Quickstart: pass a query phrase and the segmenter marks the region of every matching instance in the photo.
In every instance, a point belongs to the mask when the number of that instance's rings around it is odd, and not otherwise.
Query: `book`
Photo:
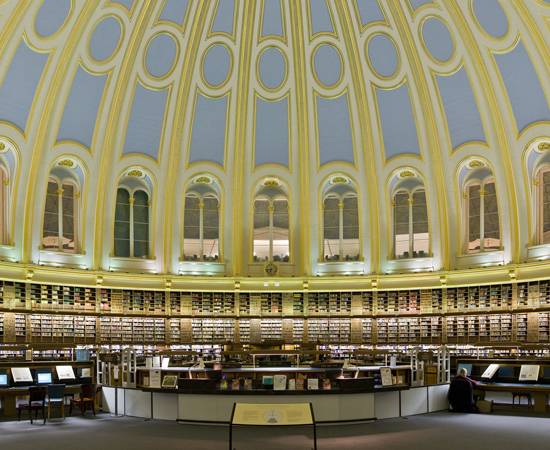
[[[288,380],[288,390],[296,390],[296,379],[292,378]]]
[[[304,390],[305,386],[305,380],[303,376],[298,376],[296,379],[295,386],[296,390]]]
[[[394,384],[391,369],[390,367],[381,367],[380,370],[381,382],[382,386],[390,386]]]
[[[322,382],[322,389],[325,390],[331,390],[332,388],[331,380],[327,378],[324,378]]]
[[[232,380],[231,387],[232,390],[240,390],[240,379],[236,378]]]
[[[481,378],[490,379],[493,377],[499,368],[501,366],[498,364],[490,364],[481,376]]]
[[[244,390],[252,390],[253,386],[253,384],[252,379],[248,378],[247,377],[244,381],[244,385],[243,386]]]

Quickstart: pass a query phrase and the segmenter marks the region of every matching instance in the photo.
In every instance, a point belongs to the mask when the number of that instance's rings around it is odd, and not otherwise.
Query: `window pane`
[[[343,202],[343,231],[342,254],[342,258],[347,261],[354,261],[359,259],[360,248],[359,235],[358,208],[357,197],[346,197]]]
[[[269,258],[269,201],[261,199],[263,200],[256,200],[254,204],[254,220],[253,243],[253,255],[255,261],[267,261]]]
[[[201,249],[200,246],[200,240],[192,238],[185,238],[183,243],[184,253],[184,260],[192,261],[196,261],[200,260]]]
[[[204,239],[217,239],[219,236],[219,215],[218,200],[215,198],[205,198],[203,202],[203,227]]]
[[[59,234],[59,223],[58,210],[59,204],[57,190],[58,192],[58,185],[54,182],[48,182],[46,199],[44,213],[43,236],[42,245],[43,243],[44,248],[59,248],[58,240]]]
[[[282,261],[287,262],[289,259],[289,230],[288,207],[288,203],[286,199],[280,199],[273,202],[274,211],[273,212],[273,261]]]
[[[412,207],[413,221],[413,257],[424,257],[429,255],[429,232],[428,217],[425,191],[421,190],[422,191],[416,191],[413,195],[413,203]]]
[[[134,194],[134,203],[133,207],[134,221],[134,257],[143,258],[148,258],[149,238],[149,198],[147,193],[143,191],[136,191]]]
[[[62,202],[63,210],[63,238],[62,243],[63,249],[70,251],[75,249],[75,245],[74,241],[75,235],[74,208],[75,199],[74,198],[74,187],[68,183],[63,186]]]
[[[130,257],[130,222],[129,224],[130,213],[129,194],[127,190],[120,187],[117,192],[117,199],[115,213],[114,240],[115,240],[115,256],[124,257]]]
[[[200,235],[199,229],[200,219],[200,211],[199,206],[200,200],[196,197],[186,197],[185,201],[184,218],[184,239],[199,239]]]
[[[409,250],[409,193],[405,192],[400,192],[394,195],[394,235],[395,257],[398,258],[408,258],[411,256]]]
[[[500,248],[500,231],[498,209],[498,204],[496,195],[495,182],[489,183],[484,186],[485,191],[484,202],[484,249],[496,249]]]
[[[324,202],[324,227],[323,227],[325,239],[334,239],[338,240],[339,236],[339,209],[338,204],[339,200],[336,198],[327,198]]]
[[[480,250],[480,185],[473,185],[468,187],[468,251]]]
[[[550,243],[550,169],[549,171],[544,172],[542,178],[542,200],[543,204],[542,219],[543,243]]]

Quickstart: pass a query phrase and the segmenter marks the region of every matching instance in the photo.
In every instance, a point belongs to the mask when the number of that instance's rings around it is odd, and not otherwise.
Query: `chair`
[[[45,408],[46,396],[46,388],[38,386],[33,386],[29,388],[29,396],[28,400],[22,402],[17,405],[18,415],[18,420],[22,419],[21,418],[21,414],[22,410],[28,410],[31,424],[33,423],[32,411],[36,412],[35,413],[35,418],[37,418],[39,410],[42,410],[42,415],[44,423],[46,422]]]
[[[96,393],[100,390],[99,386],[96,390],[96,386],[92,384],[85,384],[87,385],[82,385],[80,394],[78,399],[71,399],[70,404],[70,416],[72,412],[73,405],[76,405],[80,408],[82,416],[89,409],[91,408],[94,415],[95,415],[95,401]]]
[[[532,398],[530,393],[522,392],[512,392],[512,403],[514,407],[516,398],[518,399],[518,406],[521,406],[521,399],[524,398],[527,400],[527,405],[530,409],[532,406]]]
[[[65,384],[52,384],[47,386],[47,391],[48,421],[51,417],[51,413],[52,405],[60,408],[61,412],[61,416],[64,420],[65,416],[65,396],[64,398],[65,390]]]

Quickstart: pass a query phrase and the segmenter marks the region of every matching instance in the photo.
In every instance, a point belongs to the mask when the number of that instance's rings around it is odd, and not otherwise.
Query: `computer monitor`
[[[514,367],[510,366],[501,366],[498,371],[498,374],[497,374],[499,378],[505,378],[510,379],[514,378]]]
[[[52,376],[51,372],[38,372],[37,375],[37,384],[52,384]]]
[[[466,369],[467,373],[469,376],[473,374],[472,373],[473,364],[469,363],[459,363],[457,369],[459,370],[462,368]]]
[[[8,386],[8,375],[5,373],[0,373],[0,387],[3,387]]]

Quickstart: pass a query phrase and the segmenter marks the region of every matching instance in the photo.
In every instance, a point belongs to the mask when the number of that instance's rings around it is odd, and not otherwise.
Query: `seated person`
[[[453,380],[450,385],[448,393],[448,398],[452,411],[457,412],[477,412],[473,394],[473,386],[472,381],[467,376],[467,370],[464,368],[459,368],[457,375]]]

